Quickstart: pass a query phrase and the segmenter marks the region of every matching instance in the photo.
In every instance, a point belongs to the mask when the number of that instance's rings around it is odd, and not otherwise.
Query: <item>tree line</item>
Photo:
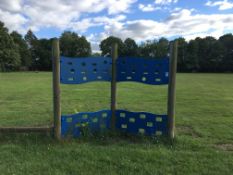
[[[0,23],[0,72],[10,71],[25,70],[23,71],[30,70],[39,70],[46,71],[51,70],[52,66],[51,54],[52,44],[52,39],[38,39],[35,35],[30,29],[24,36],[15,31],[9,33],[7,29],[1,21]],[[89,43],[84,36],[78,36],[78,34],[68,31],[64,31],[60,38],[60,46],[61,52],[63,56],[78,57],[86,57],[91,55],[91,47]]]
[[[15,31],[9,33],[8,29],[4,25],[4,23],[0,22],[0,71],[5,72],[5,71],[30,70],[38,70],[47,71],[51,70],[51,51],[52,39],[38,39],[34,33],[30,30],[23,36]],[[175,39],[179,41],[178,53],[178,72],[233,72],[233,34],[225,34],[218,39],[208,36],[204,38],[197,38],[188,42],[183,38]],[[140,57],[146,57],[150,58],[157,57],[159,58],[167,56],[169,52],[169,46],[171,41],[165,38],[161,38],[158,40],[148,40],[139,44],[137,44],[133,39],[128,38],[123,41],[119,38],[111,36],[101,41],[100,46],[101,55],[98,53],[91,53],[91,45],[84,36],[79,36],[76,32],[66,31],[60,35],[60,46],[62,56],[76,57],[101,56],[110,56],[111,52],[111,46],[113,43],[117,43],[119,48],[119,56]]]

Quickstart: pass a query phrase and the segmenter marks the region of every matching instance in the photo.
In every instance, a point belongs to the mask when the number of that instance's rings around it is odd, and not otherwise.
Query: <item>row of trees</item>
[[[25,70],[51,70],[52,65],[51,64],[51,51],[52,39],[38,39],[30,29],[25,36],[23,36],[15,31],[9,33],[7,29],[1,21],[0,23],[0,71],[4,71]],[[80,57],[88,57],[91,53],[91,47],[89,43],[84,36],[79,36],[73,32],[66,31],[61,34],[60,41],[61,52],[63,56]]]
[[[178,54],[178,72],[233,72],[233,34],[227,34],[220,37],[218,40],[212,37],[199,38],[186,42],[184,38],[178,38],[179,43]],[[51,51],[52,39],[38,39],[30,29],[24,37],[15,31],[9,34],[8,30],[1,21],[0,23],[0,71],[9,71],[22,69],[23,70],[51,70]],[[118,43],[119,51],[119,56],[128,56],[135,57],[133,56],[148,57],[165,57],[169,52],[169,48],[170,42],[165,38],[161,38],[158,40],[149,40],[138,45],[136,43],[133,39],[129,38],[123,41],[119,38],[111,36],[101,41],[100,48],[102,56],[109,56],[111,53],[111,45],[114,43]],[[85,37],[69,31],[62,32],[60,39],[60,47],[62,55],[72,57],[84,57],[91,56],[91,49],[90,43],[86,39]],[[96,53],[92,55],[93,56],[100,56],[100,54]]]
[[[199,38],[199,37],[187,43],[183,38],[178,38],[179,44],[178,67],[178,71],[185,72],[195,71],[196,72],[233,72],[233,35],[231,34],[227,34],[222,36],[217,40],[215,38],[211,37]]]
[[[165,38],[161,38],[157,41],[158,40],[150,40],[145,42],[138,46],[134,40],[130,38],[128,38],[124,41],[123,41],[119,38],[111,36],[101,41],[100,46],[100,50],[102,51],[102,55],[110,55],[111,51],[111,46],[113,43],[117,43],[118,45],[119,50],[118,54],[121,56],[128,56],[132,57],[136,56],[145,57],[162,57],[167,56],[169,48],[169,41]]]
[[[227,34],[222,36],[218,40],[213,37],[208,36],[204,38],[197,37],[196,39],[186,42],[184,38],[177,38],[179,44],[178,51],[178,71],[181,72],[233,72],[233,34]],[[120,38],[110,36],[106,39],[101,42],[100,47],[103,55],[110,55],[110,46],[114,43],[118,43],[119,47],[119,52],[120,56],[129,56],[152,57],[164,57],[168,55],[170,42],[165,38],[161,38],[158,40],[150,40],[145,42],[138,46],[135,41],[129,38],[123,42]]]

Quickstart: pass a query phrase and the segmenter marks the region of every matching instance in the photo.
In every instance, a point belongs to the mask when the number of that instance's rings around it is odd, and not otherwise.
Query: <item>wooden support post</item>
[[[174,139],[175,134],[174,129],[175,131],[175,110],[176,92],[176,77],[177,63],[178,45],[178,41],[175,41],[171,43],[170,52],[170,59],[169,76],[168,93],[168,136],[172,139]]]
[[[111,90],[111,108],[112,116],[111,123],[111,127],[114,131],[115,128],[116,122],[116,114],[115,116],[116,108],[116,93],[117,89],[116,84],[116,62],[118,55],[118,46],[116,43],[112,45],[111,55],[112,59],[112,73]]]
[[[54,134],[55,138],[59,140],[61,137],[61,112],[60,95],[60,53],[59,44],[59,40],[55,38],[52,43],[52,53],[53,71],[53,101],[54,119]]]

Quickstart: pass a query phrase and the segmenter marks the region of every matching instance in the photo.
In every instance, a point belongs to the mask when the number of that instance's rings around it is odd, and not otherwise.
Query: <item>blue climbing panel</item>
[[[83,112],[71,115],[62,115],[61,118],[61,133],[62,137],[67,137],[71,136],[74,137],[78,137],[85,134],[85,132],[98,132],[103,131],[109,128],[110,128],[111,112],[110,110],[101,110],[103,111],[93,112]]]
[[[151,113],[145,112],[132,112],[124,110],[116,110],[116,128],[120,131],[126,133],[144,135],[152,136],[155,135],[167,135],[167,115],[156,115]],[[90,133],[100,132],[105,130],[110,129],[111,116],[112,114],[111,110],[104,110],[96,112],[84,112],[71,115],[62,115],[61,130],[62,137],[78,137],[85,134],[85,132]]]
[[[127,57],[125,58],[118,58],[116,64],[116,76],[117,82],[126,81],[132,81],[155,85],[161,85],[168,84],[169,77],[169,60],[167,57],[159,59],[133,58]],[[79,84],[94,81],[111,81],[112,61],[110,57],[98,57],[76,58],[70,58],[62,56],[60,62],[60,82],[64,84]],[[124,110],[116,110],[116,128],[120,131],[132,134],[139,134],[151,136],[154,135],[167,135],[167,115],[158,115],[146,112],[132,112]],[[78,137],[87,133],[100,132],[110,128],[110,123],[112,114],[112,110],[103,110],[96,112],[85,112],[69,115],[61,115],[61,131],[62,137]]]
[[[133,112],[122,110],[117,110],[116,113],[117,120],[116,124],[116,128],[117,128],[121,131],[132,134],[139,134],[151,136],[156,135],[166,135],[167,133],[167,115],[156,115],[151,113],[145,112]]]
[[[169,60],[166,56],[166,58],[157,59],[147,58],[133,58],[127,57],[125,58],[118,58],[117,61],[117,81],[132,81],[144,83],[153,85],[157,85],[168,84]]]
[[[75,58],[63,57],[62,55],[60,62],[60,78],[61,83],[66,84],[79,84],[94,81],[111,81],[111,65],[112,63],[111,58],[107,57],[95,57],[79,58]]]
[[[122,58],[118,58],[117,61],[117,68],[116,66],[117,72],[117,82],[124,81],[132,81],[144,83],[153,85],[157,85],[168,84],[169,60],[167,57],[159,59],[145,58],[135,58],[126,57]],[[111,73],[112,63],[111,58],[107,57],[97,57],[77,58],[61,57],[61,83],[66,84],[79,84],[94,81],[111,81]]]

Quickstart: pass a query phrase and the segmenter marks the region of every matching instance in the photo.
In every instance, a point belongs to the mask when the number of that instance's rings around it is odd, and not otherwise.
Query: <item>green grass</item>
[[[169,144],[167,140],[139,138],[138,139],[115,137],[100,137],[91,139],[79,140],[73,140],[59,143],[48,136],[39,134],[0,134],[0,174],[91,174],[175,174],[179,175],[184,174],[232,174],[233,168],[233,74],[177,74],[177,91],[176,120],[177,132],[176,138],[173,144]],[[52,123],[52,92],[51,73],[0,73],[0,126],[34,126],[47,125]],[[103,83],[93,83],[78,85],[62,85],[62,111],[64,114],[84,111],[94,111],[102,109],[108,109],[110,100],[110,84],[105,82]],[[166,107],[167,87],[145,85],[138,83],[118,83],[118,108],[136,111],[147,111],[155,113],[166,113]]]

